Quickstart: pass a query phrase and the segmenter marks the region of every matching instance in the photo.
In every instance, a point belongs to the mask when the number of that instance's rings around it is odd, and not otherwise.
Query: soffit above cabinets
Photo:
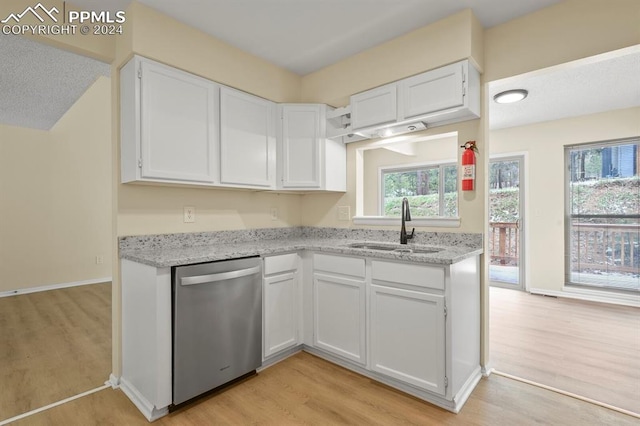
[[[0,124],[44,130],[49,130],[100,76],[110,76],[110,65],[105,63],[17,36],[3,34],[0,38],[0,84]]]
[[[332,0],[210,0],[206,1],[186,0],[137,0],[148,6],[239,48],[300,75],[305,75],[397,37],[440,20],[465,9],[471,9],[484,27],[488,28],[560,2],[560,0]],[[131,0],[114,0],[99,2],[95,0],[74,0],[74,4],[89,10],[103,9],[112,11],[125,10]]]

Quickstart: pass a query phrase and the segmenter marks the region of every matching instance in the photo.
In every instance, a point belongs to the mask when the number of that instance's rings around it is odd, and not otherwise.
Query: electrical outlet
[[[185,206],[184,209],[184,223],[194,223],[195,221],[195,207],[191,207]]]
[[[278,220],[278,208],[276,207],[271,207],[270,210],[270,214],[271,220],[275,221]]]
[[[338,206],[338,220],[343,221],[349,221],[350,219],[350,206]]]
[[[101,255],[97,255],[95,259],[96,264],[103,264],[104,262],[104,257]]]

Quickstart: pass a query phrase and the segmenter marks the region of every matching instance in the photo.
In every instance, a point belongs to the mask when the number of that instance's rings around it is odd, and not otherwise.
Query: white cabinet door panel
[[[270,277],[264,278],[264,318],[265,322],[264,327],[264,354],[265,358],[286,349],[297,345],[298,341],[298,311],[297,307],[298,295],[296,273],[287,273]]]
[[[314,346],[321,348],[332,353],[364,365],[366,361],[365,333],[366,329],[365,300],[365,281],[344,278],[330,275],[314,273]]]
[[[221,134],[220,138],[221,178],[221,183],[266,187],[271,187],[275,185],[275,104],[271,102],[255,96],[223,86],[220,90],[220,120]]]
[[[321,184],[321,172],[323,165],[323,157],[321,156],[322,142],[320,105],[302,105],[298,106],[284,105],[282,109],[282,188],[319,188]]]
[[[367,127],[396,122],[397,116],[397,87],[396,83],[392,83],[351,96],[350,101],[352,110],[351,114],[353,130],[361,129]]]
[[[141,124],[142,178],[213,183],[214,179],[215,143],[216,138],[215,119],[217,112],[215,106],[216,84],[190,74],[159,64],[143,61],[141,65]]]
[[[452,108],[464,106],[463,64],[457,63],[402,80],[399,84],[399,120],[406,119]]]
[[[383,286],[371,285],[371,353],[373,370],[441,395],[445,395],[445,333],[444,296],[430,294]]]

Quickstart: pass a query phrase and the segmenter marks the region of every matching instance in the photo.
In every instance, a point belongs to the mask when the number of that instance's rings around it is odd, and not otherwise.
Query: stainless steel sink
[[[412,247],[404,245],[392,244],[384,245],[386,244],[366,243],[353,243],[348,245],[351,248],[355,248],[371,250],[404,253],[411,254],[409,253],[420,254],[431,254],[436,253],[442,251],[442,249],[422,247]]]
[[[382,245],[367,243],[354,243],[349,245],[349,247],[353,248],[357,248],[373,250],[388,251],[393,251],[397,249],[397,247],[396,246],[386,245]]]

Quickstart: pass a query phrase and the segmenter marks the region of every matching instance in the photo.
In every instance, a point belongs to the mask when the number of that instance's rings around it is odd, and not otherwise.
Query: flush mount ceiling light
[[[516,89],[514,90],[509,90],[499,93],[494,96],[494,101],[501,104],[518,102],[526,98],[528,94],[528,91],[523,89]]]

